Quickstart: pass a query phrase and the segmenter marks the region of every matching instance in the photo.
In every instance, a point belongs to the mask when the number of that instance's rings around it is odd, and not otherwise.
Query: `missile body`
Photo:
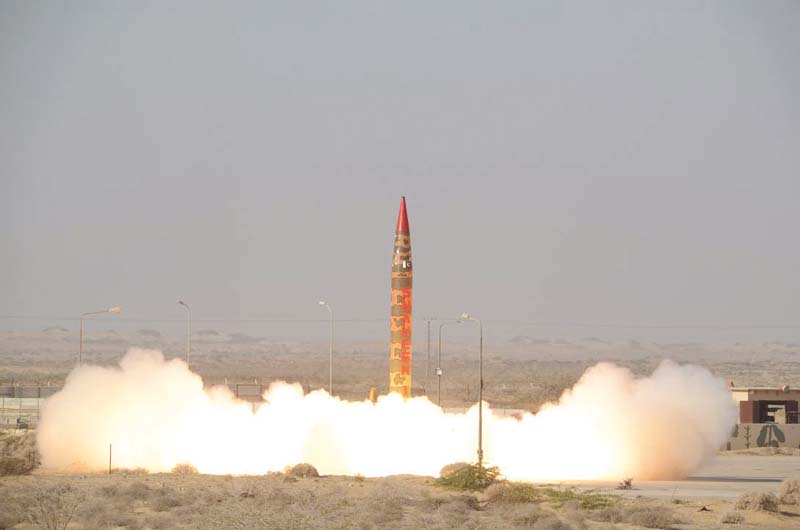
[[[391,290],[391,307],[390,328],[391,332],[390,349],[390,378],[389,391],[399,393],[406,398],[411,396],[412,338],[412,303],[413,271],[411,255],[410,233],[406,207],[405,197],[402,197],[397,222],[392,263]]]

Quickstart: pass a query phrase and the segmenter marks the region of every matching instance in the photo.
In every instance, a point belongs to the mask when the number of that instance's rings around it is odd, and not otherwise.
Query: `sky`
[[[393,233],[400,196],[407,196],[415,271],[416,330],[424,316],[450,317],[468,311],[482,318],[495,341],[514,336],[638,336],[685,340],[800,340],[800,251],[795,234],[800,223],[800,3],[792,1],[426,2],[23,2],[0,0],[0,323],[0,329],[76,328],[79,313],[118,304],[124,311],[102,325],[180,331],[185,310],[174,302],[184,298],[202,327],[226,326],[261,335],[325,336],[327,313],[316,302],[324,297],[342,322],[341,332],[353,339],[388,336],[389,286]],[[279,326],[268,320],[321,320]]]

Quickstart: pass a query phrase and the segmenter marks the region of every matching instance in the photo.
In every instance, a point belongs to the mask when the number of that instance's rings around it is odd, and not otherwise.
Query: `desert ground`
[[[136,470],[117,470],[112,474],[59,475],[40,470],[30,476],[0,478],[0,528],[17,530],[43,528],[144,529],[192,528],[197,529],[360,529],[387,528],[410,529],[628,529],[651,528],[698,529],[731,528],[766,529],[797,528],[800,517],[797,494],[776,497],[784,478],[800,471],[800,457],[720,456],[698,475],[682,481],[634,483],[631,490],[618,490],[614,484],[546,484],[496,483],[481,491],[465,491],[444,487],[433,477],[399,476],[376,478],[335,476],[309,477],[290,471],[262,476],[218,476],[191,474],[144,474]],[[779,498],[793,504],[779,503]]]
[[[687,479],[676,481],[634,481],[629,489],[620,489],[617,482],[507,483],[500,478],[484,489],[461,489],[439,483],[436,477],[406,476],[371,478],[340,476],[305,476],[292,470],[260,476],[214,476],[184,471],[151,475],[141,470],[116,470],[111,474],[65,474],[37,467],[29,474],[0,476],[0,529],[116,529],[218,528],[311,529],[321,528],[476,529],[534,529],[743,528],[800,528],[800,482],[800,455],[794,450],[722,453]],[[486,399],[496,408],[535,410],[575,383],[586,368],[601,360],[617,362],[638,374],[648,374],[664,358],[704,365],[717,375],[740,385],[800,385],[800,364],[796,360],[798,345],[782,343],[736,344],[654,343],[592,339],[516,339],[485,347]],[[326,342],[283,342],[206,330],[195,335],[191,363],[207,384],[267,383],[277,379],[300,382],[307,390],[326,386],[328,371]],[[76,334],[59,328],[38,332],[6,332],[0,342],[0,384],[60,386],[76,361]],[[385,392],[388,361],[382,342],[339,342],[335,353],[334,390],[345,399],[364,399],[372,385]],[[163,336],[149,329],[132,333],[102,332],[90,337],[85,344],[85,362],[113,366],[129,347],[159,348],[169,357],[182,357],[182,338]],[[443,363],[442,400],[445,407],[463,407],[475,402],[477,361],[474,345],[450,343]],[[425,344],[417,346],[415,361],[415,392],[437,399],[435,377],[424,377],[428,369]],[[8,433],[2,438],[32,444],[33,434]],[[7,442],[4,456],[12,456]]]

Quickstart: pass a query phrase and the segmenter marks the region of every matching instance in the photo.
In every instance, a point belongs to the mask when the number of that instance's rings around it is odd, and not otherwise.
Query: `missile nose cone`
[[[402,196],[401,200],[396,229],[397,234],[401,232],[409,233],[409,226],[407,214],[405,196]]]

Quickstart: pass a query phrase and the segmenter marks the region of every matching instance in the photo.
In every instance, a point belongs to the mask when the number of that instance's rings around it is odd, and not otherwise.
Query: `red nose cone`
[[[396,232],[402,232],[409,233],[409,226],[406,208],[406,203],[404,195],[401,199],[400,208],[397,221]]]

